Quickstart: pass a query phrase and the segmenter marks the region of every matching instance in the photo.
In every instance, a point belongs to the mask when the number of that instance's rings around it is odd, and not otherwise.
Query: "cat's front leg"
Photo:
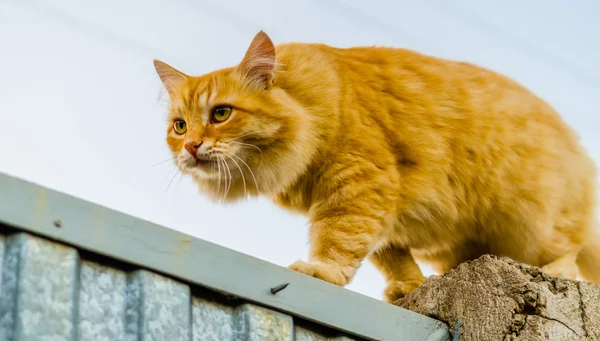
[[[383,229],[382,222],[383,218],[367,213],[360,214],[359,212],[364,209],[351,205],[351,207],[342,207],[338,209],[327,211],[317,214],[310,229],[310,256],[308,262],[299,260],[288,267],[291,269],[309,275],[340,286],[344,286],[350,282],[362,262],[375,245]]]

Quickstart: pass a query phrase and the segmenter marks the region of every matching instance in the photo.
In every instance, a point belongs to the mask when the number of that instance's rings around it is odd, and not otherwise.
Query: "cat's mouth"
[[[236,167],[228,162],[229,160],[225,157],[216,153],[195,156],[185,152],[180,154],[177,160],[178,167],[183,173],[190,174],[203,179],[216,179],[220,177],[228,177],[235,176]]]
[[[214,177],[218,176],[220,171],[226,172],[224,171],[229,168],[229,167],[223,163],[227,163],[223,161],[219,163],[217,158],[203,157],[195,157],[197,158],[190,159],[187,164],[187,169],[192,172],[203,177]]]
[[[178,158],[178,165],[181,170],[185,172],[190,172],[199,171],[202,173],[210,173],[211,169],[214,166],[215,160],[208,157],[195,157],[190,154],[181,154]]]

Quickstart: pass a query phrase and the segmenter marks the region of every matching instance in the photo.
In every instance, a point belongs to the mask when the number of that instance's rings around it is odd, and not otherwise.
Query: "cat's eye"
[[[212,118],[211,120],[216,123],[220,123],[226,121],[229,117],[232,111],[232,107],[222,106],[214,109],[212,114]]]
[[[183,120],[176,120],[173,125],[175,132],[180,135],[185,134],[187,130],[187,126],[185,121]]]

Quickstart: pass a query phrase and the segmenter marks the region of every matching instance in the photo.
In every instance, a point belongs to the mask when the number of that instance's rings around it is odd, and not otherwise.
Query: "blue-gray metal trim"
[[[370,340],[449,340],[448,327],[441,322],[252,257],[131,216],[126,215],[41,186],[0,173],[0,222],[24,233],[0,235],[0,340],[31,340],[35,338],[24,338],[30,328],[46,328],[49,336],[53,330],[65,335],[52,340],[78,340],[83,326],[64,316],[79,316],[90,307],[82,303],[84,292],[76,287],[102,287],[103,274],[109,271],[118,271],[110,277],[110,285],[123,286],[130,296],[146,301],[167,302],[154,312],[151,307],[144,314],[124,307],[128,322],[123,328],[146,328],[147,336],[137,333],[122,335],[136,335],[135,340],[159,340],[169,321],[176,324],[186,317],[189,324],[172,329],[168,340],[204,340],[196,336],[192,320],[202,318],[203,310],[191,308],[200,298],[190,300],[192,288],[206,288],[249,303],[233,312],[220,311],[225,320],[231,314],[243,314],[246,328],[251,328],[254,314],[247,311],[268,308],[270,325],[285,324],[286,317],[301,319],[358,337]],[[135,267],[134,276],[117,275],[119,271],[96,260],[90,261],[77,255],[85,252]],[[95,319],[100,327],[102,318],[111,319],[111,314],[97,307]],[[153,276],[158,276],[169,283],[158,287],[147,285]],[[139,322],[149,315],[160,316],[154,325]],[[285,289],[275,294],[269,289],[284,283],[290,283]],[[268,340],[272,337],[253,338],[248,335],[229,339]],[[79,303],[72,306],[64,303],[65,296]],[[18,312],[26,305],[34,315]],[[292,333],[289,340],[301,340],[300,336]],[[107,334],[105,340],[118,340]],[[28,278],[27,273],[39,275]]]

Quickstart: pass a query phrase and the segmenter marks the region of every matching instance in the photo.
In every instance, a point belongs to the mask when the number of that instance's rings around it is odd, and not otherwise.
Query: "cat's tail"
[[[600,284],[600,233],[595,233],[578,255],[577,260],[577,264],[580,276],[586,281],[596,284]]]

